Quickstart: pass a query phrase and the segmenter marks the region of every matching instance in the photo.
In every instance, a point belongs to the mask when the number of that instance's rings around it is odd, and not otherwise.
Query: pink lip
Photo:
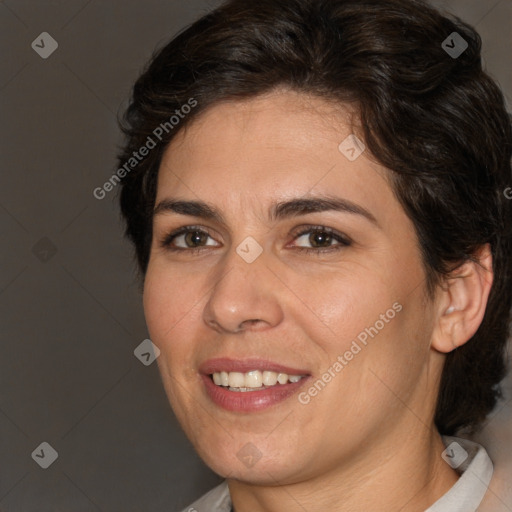
[[[201,375],[208,396],[215,404],[227,410],[237,412],[253,412],[260,411],[283,401],[296,393],[310,377],[309,371],[301,369],[296,369],[267,361],[259,359],[233,360],[226,358],[220,358],[207,361],[200,366]],[[279,384],[256,391],[244,392],[236,392],[214,384],[210,375],[215,372],[225,371],[245,373],[252,370],[269,371],[291,375],[306,375],[300,381],[295,383]]]

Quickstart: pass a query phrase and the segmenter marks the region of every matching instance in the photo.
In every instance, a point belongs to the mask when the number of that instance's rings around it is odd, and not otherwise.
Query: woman
[[[143,304],[151,338],[160,351],[159,369],[171,407],[204,463],[227,480],[186,510],[227,511],[474,511],[488,503],[492,464],[483,447],[454,435],[460,430],[475,431],[494,406],[505,371],[504,354],[511,309],[511,203],[502,192],[511,185],[511,129],[500,90],[481,68],[479,35],[458,19],[450,20],[417,0],[230,0],[192,25],[163,48],[138,80],[125,118],[126,143],[120,156],[121,205],[144,282]]]

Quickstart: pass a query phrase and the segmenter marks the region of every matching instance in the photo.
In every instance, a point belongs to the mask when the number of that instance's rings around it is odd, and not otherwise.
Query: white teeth
[[[279,382],[279,384],[286,384],[288,380],[288,375],[284,373],[279,373],[277,377],[277,382]]]
[[[301,380],[303,376],[299,375],[289,375],[285,373],[279,373],[271,371],[264,371],[254,370],[245,373],[237,372],[216,372],[212,374],[213,382],[217,385],[227,387],[232,391],[253,391],[264,386],[273,386],[278,383],[282,385],[289,383],[295,383]]]
[[[276,384],[277,382],[277,373],[272,371],[264,371],[263,374],[263,384],[266,386],[272,386]]]
[[[252,388],[257,388],[262,387],[263,384],[262,379],[262,374],[261,372],[256,370],[257,371],[252,371],[245,374],[245,387]]]
[[[229,387],[246,387],[245,384],[245,378],[243,373],[235,372],[229,372]]]

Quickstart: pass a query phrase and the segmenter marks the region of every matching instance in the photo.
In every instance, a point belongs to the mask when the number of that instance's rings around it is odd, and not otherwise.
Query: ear
[[[436,304],[436,323],[433,332],[430,346],[440,352],[447,353],[464,344],[475,334],[483,319],[493,280],[492,256],[489,244],[484,244],[475,254],[473,259],[465,263],[444,279],[444,286],[440,287]]]

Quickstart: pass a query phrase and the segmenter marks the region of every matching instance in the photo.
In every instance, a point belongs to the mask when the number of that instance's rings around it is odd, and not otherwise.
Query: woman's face
[[[347,109],[335,111],[328,102],[291,92],[276,92],[259,98],[215,105],[177,135],[165,153],[159,173],[151,255],[144,288],[144,308],[151,339],[162,350],[157,362],[171,406],[199,454],[212,469],[223,476],[260,484],[293,483],[316,476],[336,466],[352,465],[372,453],[384,456],[380,446],[396,446],[398,438],[421,432],[431,423],[442,360],[429,349],[435,308],[425,298],[425,276],[414,228],[391,190],[385,169],[370,160],[366,150],[357,158],[358,149],[350,139],[338,146],[354,132]],[[210,210],[191,206],[170,204],[175,201],[204,203]],[[171,232],[189,226],[192,232],[170,237]]]

